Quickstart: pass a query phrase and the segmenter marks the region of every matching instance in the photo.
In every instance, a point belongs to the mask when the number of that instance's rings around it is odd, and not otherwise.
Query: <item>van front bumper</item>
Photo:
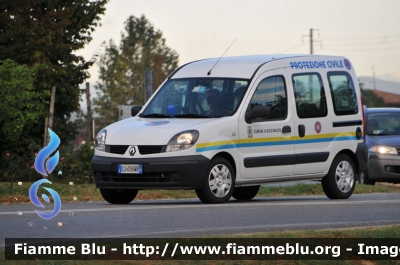
[[[117,158],[94,156],[92,160],[92,168],[96,185],[97,188],[112,189],[201,189],[210,160],[200,155],[193,155],[195,156],[155,158]],[[142,164],[142,174],[118,174],[118,164]]]

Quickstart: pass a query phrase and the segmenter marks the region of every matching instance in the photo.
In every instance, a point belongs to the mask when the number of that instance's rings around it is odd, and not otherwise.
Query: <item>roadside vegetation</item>
[[[50,187],[58,192],[63,202],[104,201],[99,191],[94,184],[83,184],[67,183],[63,184],[53,182],[53,184],[47,186]],[[317,182],[315,185],[299,184],[292,186],[275,186],[261,187],[257,197],[290,196],[317,195],[324,195],[321,185]],[[19,184],[14,182],[12,194],[10,191],[10,183],[6,182],[0,182],[0,204],[30,203],[29,194],[29,189],[32,184],[31,182],[23,182]],[[172,199],[197,198],[196,194],[194,190],[141,190],[134,200]],[[376,193],[396,193],[400,192],[400,189],[381,185],[374,186],[358,184],[353,194]],[[40,189],[39,192],[48,193],[44,189]]]

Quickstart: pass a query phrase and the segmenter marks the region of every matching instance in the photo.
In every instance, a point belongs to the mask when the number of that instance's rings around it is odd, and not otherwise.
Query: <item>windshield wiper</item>
[[[174,117],[169,115],[158,113],[153,113],[144,115],[140,116],[143,118],[170,118]]]
[[[188,113],[186,114],[182,114],[174,115],[174,117],[179,118],[210,118],[210,116],[197,114]]]

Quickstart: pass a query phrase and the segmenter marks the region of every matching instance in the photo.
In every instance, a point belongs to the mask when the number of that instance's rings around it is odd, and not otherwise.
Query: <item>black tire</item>
[[[321,181],[323,189],[327,197],[331,199],[346,199],[350,197],[354,190],[356,182],[355,175],[355,169],[353,161],[345,154],[339,154],[333,161],[330,169],[328,174]]]
[[[230,163],[226,159],[218,157],[211,161],[204,179],[203,186],[201,189],[196,189],[196,193],[199,199],[204,203],[224,203],[228,201],[232,195],[234,190],[235,182],[235,173]]]
[[[120,190],[116,189],[100,189],[100,192],[102,196],[108,203],[115,204],[127,204],[134,200],[139,190],[133,189]]]
[[[259,190],[260,186],[259,185],[257,186],[253,186],[239,187],[235,187],[232,197],[238,200],[250,200],[254,198],[257,194]]]
[[[371,180],[368,175],[368,171],[365,171],[364,174],[363,180],[363,184],[370,185],[375,185],[375,180]]]

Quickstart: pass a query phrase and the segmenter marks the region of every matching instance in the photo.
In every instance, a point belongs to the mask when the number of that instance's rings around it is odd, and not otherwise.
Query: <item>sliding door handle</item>
[[[298,125],[298,129],[299,137],[304,137],[305,135],[305,126],[303,125]]]

